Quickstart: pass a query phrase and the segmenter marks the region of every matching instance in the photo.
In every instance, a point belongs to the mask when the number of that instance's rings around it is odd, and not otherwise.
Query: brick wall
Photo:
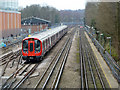
[[[14,12],[8,12],[0,11],[0,30],[5,30],[12,29],[16,29],[21,28],[21,13],[17,12],[16,13]]]
[[[15,32],[21,32],[17,30],[20,30],[21,26],[21,13],[20,12],[16,12],[12,11],[14,12],[10,11],[0,11],[0,31],[2,34],[0,38],[3,37],[5,38],[9,36],[10,38],[11,34],[15,35],[20,34]]]

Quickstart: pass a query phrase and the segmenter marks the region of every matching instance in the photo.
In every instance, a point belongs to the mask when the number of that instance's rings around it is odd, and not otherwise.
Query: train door
[[[47,50],[47,38],[46,40],[46,52]]]
[[[35,51],[34,46],[35,48],[34,44],[35,46],[34,40],[30,39],[28,43],[28,48],[29,48],[28,52],[28,56],[35,56]]]
[[[44,42],[42,42],[42,52],[44,52]]]
[[[50,37],[50,48],[52,46],[51,41],[52,37]]]
[[[53,46],[53,35],[51,38],[51,46]]]
[[[58,32],[56,35],[56,42],[58,39]]]
[[[48,37],[48,50],[50,46],[50,39]]]
[[[53,37],[53,44],[54,46],[54,42],[55,40],[53,35]]]
[[[45,41],[43,41],[44,52],[44,54],[46,49],[45,46],[46,48]]]
[[[46,53],[46,42],[45,40],[44,43],[44,47],[45,49],[44,49]]]

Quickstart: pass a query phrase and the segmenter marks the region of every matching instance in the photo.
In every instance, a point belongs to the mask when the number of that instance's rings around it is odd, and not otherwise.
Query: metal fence
[[[8,47],[15,44],[20,42],[27,36],[29,35],[26,34],[22,34],[22,35],[15,37],[10,37],[3,40],[1,40],[6,46],[7,47]],[[4,48],[2,47],[4,46],[0,47],[0,48]]]
[[[4,40],[1,36],[0,41],[1,44],[2,41],[6,46],[7,47],[8,47],[12,45],[16,44],[20,42],[22,42],[22,40],[30,34],[30,35],[34,35],[39,33],[44,32],[49,29],[45,28],[47,29],[42,29],[42,30],[31,33],[29,33],[29,28],[23,28],[21,29],[11,30],[7,30],[3,32],[2,31],[2,36],[4,36]],[[56,24],[50,27],[51,29],[57,27],[61,25],[62,24]],[[3,46],[0,44],[0,48],[0,49],[5,47]],[[12,33],[13,37],[10,36]]]
[[[102,56],[111,70],[113,75],[118,81],[120,84],[120,74],[119,76],[120,71],[120,67],[112,57],[103,47],[94,37],[89,31],[90,27],[86,25],[85,28],[86,31],[89,36],[92,40],[92,41]]]
[[[26,30],[20,29],[15,29],[11,30],[2,30],[1,34],[2,32],[2,34],[0,38],[0,49],[4,47],[5,46],[1,44],[3,43],[7,46],[5,47],[8,47],[22,41],[22,39],[26,37],[28,34],[24,31]]]

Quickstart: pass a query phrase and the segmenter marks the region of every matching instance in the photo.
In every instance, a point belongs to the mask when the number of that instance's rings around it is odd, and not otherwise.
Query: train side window
[[[42,49],[44,52],[44,43],[42,43]]]
[[[47,42],[48,42],[46,38],[46,49],[48,44]]]
[[[53,37],[53,42],[55,39],[55,34]]]
[[[24,40],[23,43],[23,52],[28,52],[28,40]]]
[[[44,50],[46,50],[46,41],[44,41]]]
[[[56,36],[58,39],[58,32]]]
[[[45,41],[43,42],[44,44],[44,51],[45,49]]]
[[[53,43],[54,41],[54,35],[53,37]]]
[[[50,39],[48,37],[48,47],[50,44]]]
[[[49,38],[49,45],[51,45],[51,38]]]
[[[48,44],[48,48],[49,46],[49,37],[47,40],[48,42],[47,41]]]
[[[35,52],[40,52],[40,41],[39,40],[35,40]]]

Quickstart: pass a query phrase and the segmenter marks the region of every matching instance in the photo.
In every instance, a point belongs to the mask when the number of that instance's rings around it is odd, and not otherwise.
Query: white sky
[[[19,2],[19,6],[20,6],[24,7],[28,5],[28,6],[32,4],[38,4],[43,5],[47,5],[57,8],[59,10],[68,9],[75,10],[80,9],[84,9],[85,7],[85,1],[87,0],[18,0]]]

